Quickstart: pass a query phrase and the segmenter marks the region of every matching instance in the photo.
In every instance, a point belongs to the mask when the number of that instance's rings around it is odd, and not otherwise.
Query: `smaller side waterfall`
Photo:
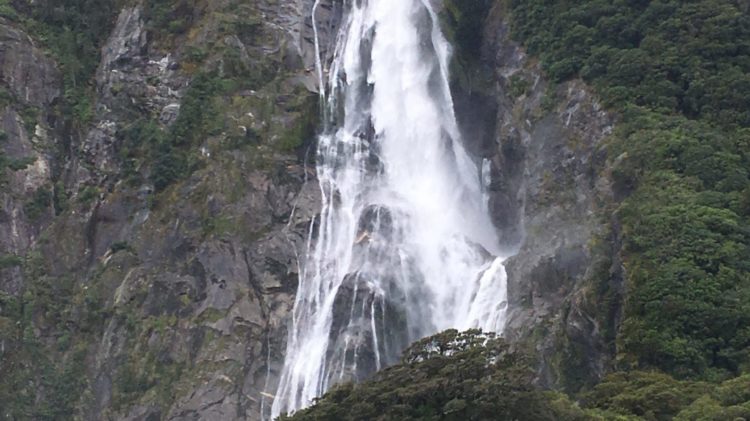
[[[449,46],[442,34],[429,0],[353,0],[346,3],[346,18],[339,35],[334,59],[327,77],[326,129],[318,140],[317,169],[324,202],[319,219],[311,226],[311,240],[302,257],[300,279],[287,346],[286,358],[271,416],[305,407],[336,382],[364,379],[377,370],[397,361],[402,350],[412,341],[447,328],[477,328],[500,332],[504,329],[506,305],[506,276],[496,234],[487,211],[488,164],[474,162],[463,148],[455,119],[448,81]],[[319,61],[317,68],[322,82],[325,73]]]

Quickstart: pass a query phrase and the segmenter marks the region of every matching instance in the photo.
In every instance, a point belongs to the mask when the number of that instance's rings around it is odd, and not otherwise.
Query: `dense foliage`
[[[407,352],[401,364],[383,370],[371,381],[358,385],[347,384],[336,387],[313,406],[292,416],[292,420],[527,420],[549,420],[578,419],[579,411],[569,403],[557,405],[558,396],[552,397],[532,387],[533,373],[522,354],[511,352],[503,340],[472,331],[462,333],[450,330],[415,343]]]
[[[718,385],[702,382],[677,380],[665,374],[650,372],[613,373],[591,391],[581,396],[581,405],[588,410],[598,409],[600,414],[610,414],[606,419],[611,419],[615,416],[622,416],[626,419],[663,420],[726,420],[745,419],[750,417],[750,376],[745,376],[730,380]]]
[[[585,1],[511,1],[511,13],[514,33],[533,54],[539,55],[548,74],[558,82],[577,75],[592,84],[605,102],[622,117],[611,149],[617,193],[624,200],[617,214],[622,223],[628,279],[627,303],[624,321],[617,337],[621,368],[654,367],[682,377],[721,379],[746,371],[750,362],[750,185],[750,21],[747,6],[731,0]]]
[[[627,315],[621,330],[620,343],[628,363],[660,368],[680,376],[700,376],[708,379],[719,378],[745,371],[749,362],[750,332],[750,233],[748,229],[747,188],[748,151],[747,140],[715,130],[705,123],[645,114],[637,116],[624,125],[629,156],[618,169],[620,181],[638,187],[621,207],[620,216],[623,220],[630,286]]]
[[[316,402],[314,406],[282,419],[307,420],[549,420],[561,421],[586,420],[727,420],[750,417],[750,376],[743,376],[719,385],[703,382],[676,380],[668,375],[650,372],[617,373],[607,378],[591,391],[578,396],[580,404],[576,404],[563,395],[538,390],[532,383],[534,375],[528,365],[529,358],[518,351],[511,352],[502,340],[473,331],[461,333],[450,330],[415,343],[407,350],[401,363],[377,374],[373,380],[357,385],[346,384],[337,387]]]
[[[525,1],[518,0],[511,2],[515,33],[525,44],[531,53],[540,56],[549,75],[557,82],[578,74],[594,85],[605,100],[611,104],[633,103],[666,112],[679,112],[691,118],[706,118],[716,123],[745,126],[750,125],[750,48],[750,16],[738,2],[730,0],[679,1],[675,0],[642,1],[628,0],[551,1],[547,0]]]
[[[69,419],[86,382],[85,367],[86,343],[94,339],[87,337],[102,324],[96,312],[99,305],[90,294],[84,300],[84,295],[77,296],[74,281],[71,277],[53,277],[44,273],[41,255],[35,254],[26,260],[12,262],[21,267],[25,275],[33,279],[23,296],[19,297],[0,292],[0,342],[5,347],[0,363],[0,419],[15,420],[52,420]],[[40,327],[57,332],[49,344],[37,334]],[[78,337],[72,337],[68,326],[77,326],[81,333]],[[69,310],[68,303],[74,303],[76,311]]]

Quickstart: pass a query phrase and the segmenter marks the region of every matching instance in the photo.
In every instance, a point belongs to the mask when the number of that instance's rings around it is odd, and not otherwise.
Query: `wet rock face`
[[[320,208],[320,194],[313,170],[294,157],[279,155],[268,156],[260,170],[255,156],[233,153],[216,155],[205,168],[179,186],[155,208],[148,206],[152,193],[123,193],[104,199],[97,209],[91,242],[91,256],[107,256],[112,244],[126,242],[137,259],[122,270],[126,274],[117,285],[111,311],[124,316],[111,318],[95,355],[99,365],[90,372],[96,379],[95,404],[87,409],[91,420],[118,408],[116,418],[258,420],[269,408],[281,368],[298,275],[298,257],[306,245],[310,224]],[[136,104],[168,126],[180,112],[180,99],[189,80],[179,67],[179,53],[155,48],[143,28],[142,11],[137,7],[123,10],[105,48],[96,81],[100,95],[97,115],[101,124],[128,124],[122,117]],[[283,82],[316,91],[318,85],[307,83],[314,65],[310,2],[301,1],[276,5],[264,2],[255,5],[276,33],[260,41],[244,39],[241,35],[224,37],[222,43],[240,52],[240,58],[252,67],[262,55],[283,51],[285,64],[294,76]],[[125,369],[143,370],[154,357],[172,377],[172,398],[166,402],[144,395],[123,405],[120,381]],[[113,146],[118,140],[97,125],[83,141],[84,149],[90,148],[94,179],[104,173],[117,170]],[[320,11],[322,52],[326,54],[337,15],[334,5],[322,2]],[[293,126],[297,117],[278,110],[273,117]],[[131,329],[125,316],[146,322],[142,328]],[[152,322],[167,323],[166,330],[147,327]],[[211,39],[210,29],[197,35]],[[122,252],[118,252],[108,261],[113,262]]]
[[[331,326],[324,370],[328,386],[347,381],[359,382],[368,379],[377,371],[398,362],[401,354],[412,341],[421,337],[431,328],[424,322],[431,319],[425,313],[430,306],[430,296],[423,288],[422,278],[412,261],[405,257],[401,243],[405,241],[404,227],[405,215],[394,215],[400,212],[381,205],[371,205],[363,210],[358,222],[350,273],[344,277],[333,302]]]
[[[398,286],[391,282],[386,282],[390,287],[388,292],[379,289],[367,274],[357,273],[346,277],[334,301],[333,318],[330,334],[331,339],[327,355],[327,361],[343,361],[342,366],[327,368],[329,385],[349,381],[361,381],[367,379],[375,372],[398,361],[401,352],[409,343],[407,319],[405,306],[406,302],[403,291],[399,297]]]
[[[394,225],[393,217],[390,210],[382,206],[372,205],[363,211],[358,224],[358,236],[360,244],[363,240],[368,240],[373,235],[382,236],[386,241],[391,239],[396,235],[400,235],[400,233],[394,232],[397,228]]]
[[[120,286],[120,290],[134,290],[136,314],[142,319],[175,320],[165,333],[140,332],[131,344],[118,349],[100,348],[97,359],[103,361],[104,384],[116,384],[123,367],[116,363],[132,352],[156,353],[184,373],[174,382],[174,400],[154,405],[148,397],[140,398],[118,412],[128,420],[150,416],[162,419],[258,419],[269,410],[281,368],[298,276],[298,259],[306,245],[310,225],[320,208],[320,194],[313,168],[304,166],[301,160],[282,155],[270,156],[259,170],[256,157],[234,153],[218,157],[174,192],[163,205],[149,211],[136,204],[130,218],[111,218],[109,233],[118,232],[116,237],[107,237],[99,224],[97,244],[110,244],[119,237],[131,244],[141,261]],[[167,125],[179,111],[180,87],[186,85],[181,72],[172,64],[172,53],[155,52],[128,28],[139,28],[138,8],[123,10],[109,43],[114,54],[106,55],[102,64],[118,67],[118,73],[100,71],[98,79],[106,102],[111,86],[126,85]],[[310,18],[312,2],[303,1],[278,4],[263,1],[255,5],[267,22],[267,38],[247,40],[240,35],[224,37],[224,44],[239,51],[241,58],[252,67],[263,55],[281,53],[292,77],[283,82],[316,91],[317,85],[308,82],[314,68],[312,28]],[[330,45],[337,14],[334,5],[323,1],[318,14],[322,54],[328,54],[325,45]],[[115,318],[107,329],[112,338],[134,336]],[[104,392],[92,414],[101,414],[117,404]],[[285,121],[288,127],[296,124],[294,118],[279,110],[273,118]],[[113,306],[129,312],[133,301],[121,300]],[[116,110],[123,93],[117,93],[108,109]],[[159,82],[155,92],[149,84],[155,77]],[[198,35],[210,38],[210,30]],[[132,215],[139,215],[135,226]]]
[[[601,210],[614,201],[609,173],[606,167],[606,137],[612,133],[614,122],[582,82],[574,80],[555,86],[546,81],[538,64],[529,60],[524,51],[510,39],[508,26],[500,8],[491,12],[484,29],[483,66],[491,66],[494,79],[495,108],[497,115],[482,124],[485,131],[473,145],[474,154],[491,159],[490,210],[501,239],[514,254],[507,262],[509,301],[508,323],[505,336],[515,342],[535,347],[541,355],[539,378],[546,386],[567,387],[563,364],[578,364],[579,371],[588,373],[588,381],[603,375],[609,357],[600,334],[601,330],[585,292],[593,278],[596,264],[602,259],[601,250],[593,247],[597,242],[606,241],[606,227],[600,215]],[[494,148],[489,148],[485,130],[493,129]],[[617,254],[616,247],[606,252]],[[615,263],[611,273],[618,272]]]
[[[487,158],[495,155],[497,146],[495,139],[496,126],[497,124],[498,102],[493,92],[471,92],[458,88],[453,88],[453,98],[456,118],[465,141],[465,145],[470,153],[476,157]]]

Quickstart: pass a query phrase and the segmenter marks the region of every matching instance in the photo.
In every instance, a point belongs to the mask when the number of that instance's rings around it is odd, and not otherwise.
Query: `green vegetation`
[[[116,0],[42,0],[24,4],[20,9],[25,19],[24,23],[37,39],[42,41],[53,54],[61,68],[63,77],[63,99],[59,111],[63,117],[77,129],[82,129],[91,117],[92,113],[91,97],[93,86],[93,77],[100,60],[100,48],[113,26],[116,10]]]
[[[151,165],[151,179],[157,191],[162,190],[175,181],[182,179],[196,169],[198,164],[197,147],[207,136],[217,134],[223,127],[224,121],[216,105],[218,95],[223,92],[222,81],[215,72],[196,74],[184,96],[178,118],[169,129],[164,130],[153,120],[140,119],[122,130],[119,135],[123,140],[123,144],[119,151],[125,178],[134,183],[138,181],[138,167],[143,163]]]
[[[190,153],[205,136],[223,128],[223,119],[218,119],[218,114],[213,102],[213,96],[219,92],[221,87],[215,74],[201,73],[194,78],[182,101],[179,116],[168,132],[162,139],[158,139],[154,149],[155,155],[151,178],[157,190],[162,190],[174,181],[182,178],[189,174],[196,164],[192,161]]]
[[[179,379],[185,369],[185,364],[173,361],[166,356],[162,356],[151,350],[139,350],[140,345],[135,343],[129,343],[134,351],[119,369],[114,382],[113,399],[113,406],[115,410],[119,410],[134,402],[148,391],[153,390],[160,402],[170,402],[174,399],[172,387]],[[143,332],[150,332],[147,327]]]
[[[687,2],[672,0],[646,1],[620,1],[589,0],[585,1],[513,0],[511,6],[514,34],[527,46],[530,53],[539,56],[550,77],[559,82],[577,74],[593,84],[607,104],[621,106],[632,103],[668,113],[680,113],[691,118],[704,118],[716,124],[747,127],[750,123],[750,34],[750,15],[734,0],[704,0]]]
[[[665,374],[650,372],[617,373],[608,377],[591,391],[577,396],[578,405],[560,393],[541,391],[532,384],[534,374],[529,365],[530,358],[519,351],[511,352],[502,340],[492,337],[488,340],[477,331],[459,332],[450,330],[415,343],[405,353],[402,362],[379,373],[371,380],[358,385],[346,384],[337,386],[309,408],[284,419],[299,421],[310,420],[499,420],[569,421],[620,420],[624,421],[719,420],[745,419],[750,417],[750,376],[746,375],[720,384],[677,380]]]
[[[0,255],[0,270],[15,267],[21,266],[23,262],[21,258],[15,255]]]
[[[53,205],[56,215],[58,215],[68,208],[69,204],[69,196],[62,181],[57,181],[54,186],[53,193]]]
[[[112,253],[116,253],[120,251],[132,251],[132,246],[126,241],[120,241],[116,242],[111,245],[110,249]]]
[[[0,0],[0,17],[6,18],[12,20],[18,20],[18,15],[15,9],[11,5],[9,0]]]
[[[17,171],[24,170],[30,165],[36,162],[36,158],[28,157],[23,158],[11,160],[8,163],[8,168],[13,171]]]
[[[750,417],[750,376],[745,376],[719,384],[690,381],[678,381],[665,374],[650,372],[614,373],[591,391],[581,396],[582,407],[589,409],[598,409],[633,419],[660,420],[726,420],[745,419]]]
[[[743,372],[750,361],[750,263],[747,258],[750,254],[749,214],[742,203],[742,196],[748,187],[749,149],[739,133],[724,133],[703,122],[690,121],[680,117],[669,118],[639,111],[627,119],[621,134],[627,141],[628,158],[617,168],[617,182],[635,191],[622,204],[619,214],[623,222],[629,275],[629,304],[619,340],[623,348],[625,362],[633,366],[657,367],[681,377],[696,376],[708,379],[720,379]]]
[[[315,406],[297,413],[288,419],[297,421],[312,420],[472,420],[568,420],[583,419],[583,412],[561,396],[542,392],[531,385],[535,374],[528,364],[528,358],[519,353],[512,352],[503,340],[492,337],[486,341],[479,331],[460,333],[453,329],[415,343],[405,353],[402,363],[386,369],[376,375],[373,380],[358,385],[346,384],[337,386],[317,402]],[[463,342],[467,345],[455,345]]]
[[[263,138],[276,151],[293,152],[314,135],[317,121],[317,97],[303,90],[290,92],[282,87],[288,88],[288,75],[280,64],[281,56],[271,55],[249,59],[237,48],[210,40],[196,40],[187,31],[198,18],[217,23],[217,38],[222,39],[225,34],[236,35],[248,45],[257,44],[261,31],[261,21],[254,7],[239,5],[229,13],[215,13],[203,16],[193,3],[180,0],[158,0],[144,3],[143,14],[145,25],[154,43],[160,47],[180,51],[180,72],[193,77],[182,97],[179,112],[175,121],[165,128],[153,115],[141,117],[119,131],[118,153],[122,164],[123,177],[132,187],[141,184],[145,176],[154,185],[156,192],[161,192],[174,183],[187,178],[206,163],[207,156],[221,150],[260,145]],[[295,118],[292,122],[275,119],[281,109]],[[252,111],[236,112],[237,100]],[[188,45],[178,48],[172,45],[178,37]]]
[[[7,133],[0,128],[0,187],[7,182],[6,175],[6,169],[13,171],[25,170],[30,165],[34,163],[37,159],[30,157],[26,157],[18,159],[12,159],[7,156],[2,148],[3,143],[7,140]]]
[[[144,17],[147,23],[147,28],[156,34],[161,34],[165,32],[168,34],[180,34],[186,31],[189,27],[192,15],[190,12],[191,3],[184,0],[152,0],[144,3]]]
[[[229,115],[235,105],[233,101],[237,92],[258,82],[257,77],[246,80],[238,62],[231,67],[238,73],[230,73],[225,66],[223,75],[216,71],[201,71],[196,74],[183,97],[178,117],[170,127],[164,128],[153,119],[139,119],[119,132],[122,143],[119,149],[119,154],[123,167],[124,178],[134,185],[140,181],[141,168],[150,168],[150,179],[158,193],[175,182],[186,178],[204,163],[199,148],[208,138],[217,137],[227,138],[222,147],[233,149],[250,145],[258,146],[261,138],[270,140],[270,146],[281,152],[294,152],[313,137],[317,128],[319,99],[317,95],[308,92],[302,88],[296,87],[290,94],[278,92],[279,78],[264,81],[268,90],[285,100],[282,104],[276,103],[277,97],[270,94],[262,99],[260,104],[256,101],[251,106],[260,106],[263,121],[273,121],[274,114],[282,111],[293,118],[292,123],[286,127],[287,122],[265,125],[261,133],[244,126],[245,132],[240,135],[227,134],[229,128],[238,125],[236,117]]]
[[[24,211],[27,217],[33,220],[38,219],[48,211],[52,209],[52,192],[45,185],[37,189],[32,196],[29,201],[26,202],[24,206]]]
[[[113,308],[107,305],[115,286],[119,285],[134,257],[126,252],[112,257],[114,265],[93,267],[90,279],[84,282],[74,275],[53,275],[52,262],[37,251],[33,251],[22,260],[9,255],[14,264],[21,260],[25,287],[21,295],[12,295],[0,291],[0,342],[4,343],[0,355],[0,416],[1,420],[73,420],[91,397],[92,350],[102,339],[106,325],[113,320]],[[170,371],[172,367],[166,364],[161,370]],[[131,311],[130,318],[139,317]]]
[[[79,311],[71,312],[68,304],[78,302],[75,297],[84,291],[78,290],[72,277],[53,278],[46,273],[44,260],[39,253],[33,253],[23,261],[13,255],[5,259],[14,265],[22,262],[26,291],[19,297],[0,292],[0,340],[5,344],[0,360],[0,403],[0,419],[26,419],[49,420],[70,419],[87,381],[85,373],[86,344],[91,343],[91,339],[83,340],[86,334],[102,321],[88,317],[88,308],[82,305]],[[38,335],[41,328],[55,333],[57,347],[51,348]]]
[[[77,198],[79,203],[85,205],[89,205],[94,202],[94,201],[99,196],[100,192],[98,188],[94,186],[86,186],[82,187]]]
[[[23,122],[24,127],[27,133],[31,136],[35,131],[37,123],[39,119],[39,110],[33,106],[25,105],[21,105],[19,110],[19,114]]]
[[[509,2],[513,31],[531,53],[540,56],[544,69],[557,82],[577,75],[593,85],[605,103],[621,116],[611,149],[611,159],[619,158],[613,172],[617,194],[623,199],[617,214],[622,224],[627,282],[627,304],[621,328],[612,338],[618,343],[620,369],[658,368],[681,378],[720,380],[748,372],[750,360],[750,200],[750,75],[750,15],[737,2],[726,0],[673,1],[582,1],[517,0]],[[600,292],[602,298],[610,294],[606,287]]]
[[[293,112],[298,114],[294,124],[289,128],[283,132],[280,140],[277,145],[280,150],[288,152],[292,152],[299,148],[306,142],[314,138],[320,118],[318,111],[319,101],[319,96],[308,92],[296,92],[296,101],[292,106],[287,108],[286,112]]]
[[[516,98],[526,94],[528,90],[531,86],[531,82],[527,79],[521,74],[515,74],[510,77],[510,83],[509,87],[512,98]]]
[[[484,20],[492,3],[491,0],[448,0],[444,3],[445,8],[441,15],[442,21],[441,25],[447,36],[451,41],[458,55],[464,60],[474,61],[479,60],[482,43],[482,32]]]

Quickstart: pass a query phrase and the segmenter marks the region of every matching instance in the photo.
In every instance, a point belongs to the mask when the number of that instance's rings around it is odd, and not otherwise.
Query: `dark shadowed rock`
[[[613,201],[610,172],[606,166],[606,139],[612,132],[614,122],[583,83],[575,79],[553,87],[546,81],[538,63],[529,60],[524,51],[509,38],[509,28],[500,6],[491,12],[485,28],[484,63],[493,65],[496,78],[496,147],[491,159],[490,209],[502,241],[515,253],[507,262],[509,301],[508,323],[505,334],[512,341],[533,347],[540,352],[539,378],[545,386],[570,387],[598,380],[605,372],[611,356],[604,345],[599,323],[585,293],[603,257],[601,249],[593,246],[607,239],[606,224],[597,217],[599,210]],[[569,382],[570,366],[576,366],[581,378]],[[615,249],[606,251],[616,256],[619,251]]]

